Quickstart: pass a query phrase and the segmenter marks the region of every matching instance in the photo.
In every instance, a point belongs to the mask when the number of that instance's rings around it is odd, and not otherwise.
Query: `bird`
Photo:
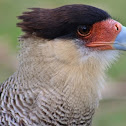
[[[103,89],[105,81],[105,72],[118,58],[121,50],[126,51],[126,27],[114,19],[105,11],[99,8],[90,5],[80,4],[74,4],[70,5],[66,5],[52,9],[40,8],[31,8],[18,17],[21,21],[16,25],[21,28],[24,34],[19,37],[20,50],[18,56],[18,67],[14,74],[1,84],[0,89],[0,126],[91,126],[94,114],[99,105],[99,101],[102,97],[101,93]]]

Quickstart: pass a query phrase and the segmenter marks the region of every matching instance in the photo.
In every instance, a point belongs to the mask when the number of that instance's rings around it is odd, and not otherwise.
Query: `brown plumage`
[[[5,126],[91,126],[92,119],[95,110],[98,106],[99,101],[101,94],[102,85],[104,82],[104,72],[109,65],[115,60],[118,55],[118,51],[112,50],[108,50],[108,48],[111,49],[109,45],[102,45],[94,47],[91,45],[90,40],[98,40],[102,41],[107,33],[111,35],[111,41],[117,35],[121,32],[117,30],[115,28],[116,25],[119,29],[122,25],[111,19],[111,17],[106,12],[97,8],[85,5],[69,5],[54,9],[34,9],[30,12],[26,12],[18,18],[24,20],[17,25],[22,28],[25,33],[25,35],[21,37],[20,42],[21,49],[18,57],[19,61],[19,65],[17,71],[7,80],[1,85],[0,90],[0,125]],[[113,37],[110,31],[111,29],[115,33]],[[100,21],[99,29],[95,27]],[[110,27],[105,26],[107,21],[107,23]],[[106,30],[106,29],[110,32],[102,32]],[[97,36],[97,32],[101,36],[99,37]],[[102,35],[100,31],[98,30],[101,29]]]

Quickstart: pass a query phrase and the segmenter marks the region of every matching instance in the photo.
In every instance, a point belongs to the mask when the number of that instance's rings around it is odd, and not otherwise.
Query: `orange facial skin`
[[[112,19],[109,19],[107,20],[95,23],[92,27],[89,35],[85,36],[82,36],[78,34],[80,38],[84,41],[85,41],[86,44],[85,45],[86,47],[93,48],[99,50],[112,50],[114,49],[113,46],[112,46],[118,34],[120,33],[122,26],[120,23]]]

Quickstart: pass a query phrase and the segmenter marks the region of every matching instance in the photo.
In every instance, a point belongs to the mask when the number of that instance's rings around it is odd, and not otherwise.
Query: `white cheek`
[[[93,58],[95,59],[93,60],[97,60],[101,66],[105,69],[111,65],[114,61],[118,59],[119,55],[119,51],[115,50],[111,50],[101,51],[94,51],[84,46],[82,48],[81,46],[78,50],[81,56],[80,61],[81,62],[86,62],[88,59]]]
[[[114,60],[115,61],[118,59],[119,55],[119,51],[115,50],[108,50],[104,51],[101,51],[97,52],[96,58],[97,57],[105,67],[109,67],[113,62],[114,64]]]

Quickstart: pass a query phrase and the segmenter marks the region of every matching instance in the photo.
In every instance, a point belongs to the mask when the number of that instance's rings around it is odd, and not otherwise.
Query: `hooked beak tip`
[[[126,27],[122,26],[122,28],[120,32],[117,36],[114,43],[113,44],[113,48],[117,50],[122,50],[126,51]]]

